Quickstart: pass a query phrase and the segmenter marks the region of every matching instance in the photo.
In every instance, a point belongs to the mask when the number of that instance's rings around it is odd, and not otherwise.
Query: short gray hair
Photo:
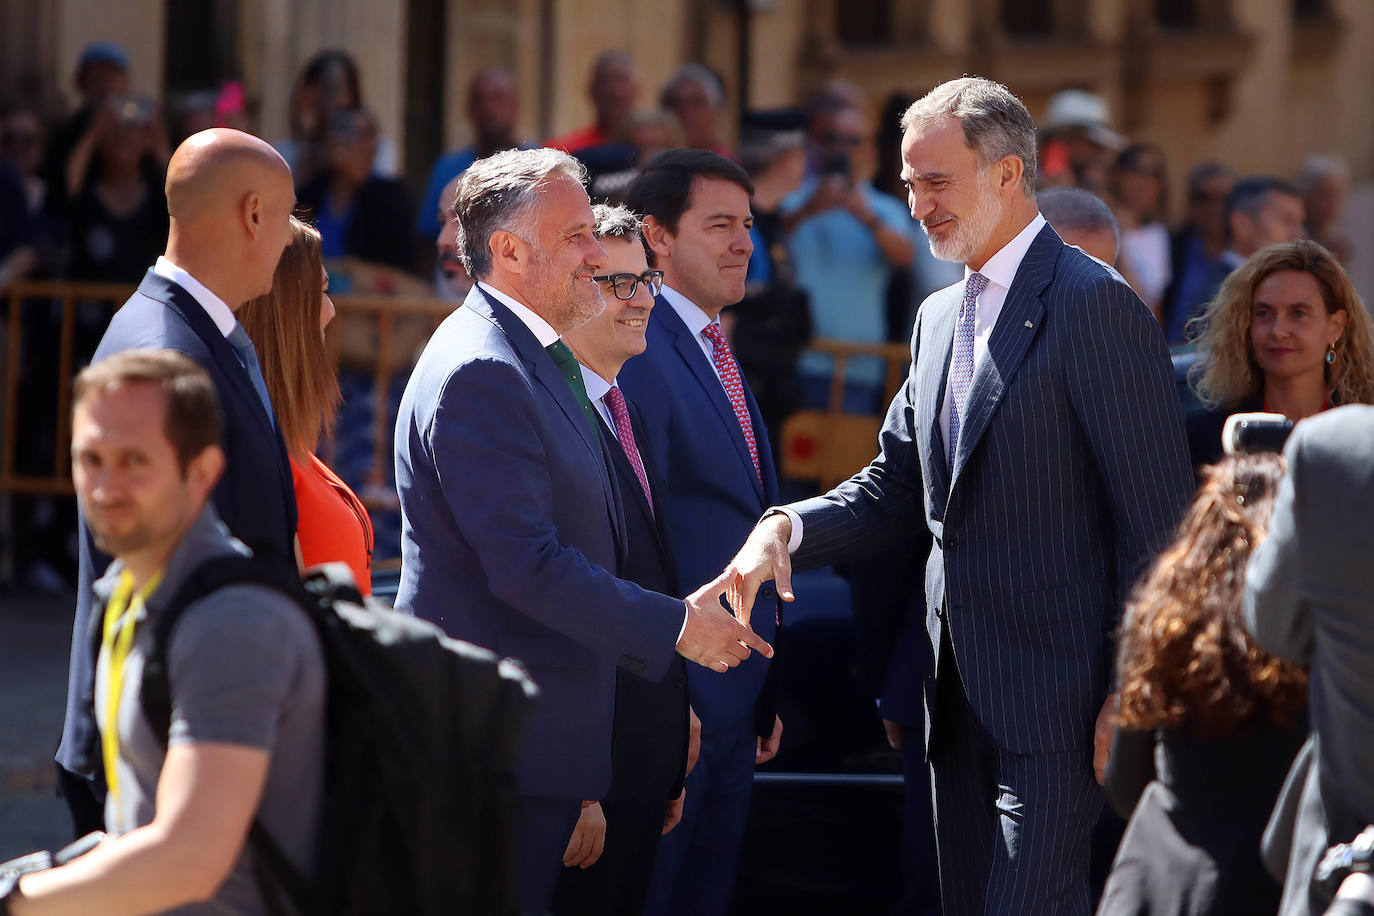
[[[1109,206],[1100,198],[1087,190],[1075,187],[1064,186],[1047,188],[1037,193],[1037,204],[1046,221],[1059,233],[1072,232],[1097,233],[1104,232],[1112,234],[1118,247],[1120,242],[1119,225]]]
[[[665,83],[660,92],[660,104],[662,108],[671,109],[674,95],[681,86],[691,83],[697,83],[705,90],[711,108],[720,108],[724,102],[724,91],[719,77],[703,65],[695,62],[690,62],[680,67]]]
[[[474,279],[485,279],[492,270],[490,239],[494,231],[505,230],[524,236],[530,231],[529,221],[538,201],[538,192],[549,182],[561,177],[585,184],[587,175],[585,167],[575,158],[559,150],[543,148],[530,150],[507,150],[477,161],[467,169],[459,183],[455,197],[454,209],[459,226],[458,248],[464,267]]]
[[[635,242],[642,241],[642,221],[633,211],[624,205],[597,204],[592,207],[595,223],[594,233],[597,239],[615,238]]]
[[[941,84],[911,105],[901,117],[900,125],[903,132],[947,117],[956,119],[962,127],[966,144],[975,151],[986,167],[1010,154],[1018,157],[1023,164],[1022,186],[1027,197],[1034,197],[1037,178],[1037,146],[1034,122],[1024,104],[1003,84],[980,77],[966,77]]]

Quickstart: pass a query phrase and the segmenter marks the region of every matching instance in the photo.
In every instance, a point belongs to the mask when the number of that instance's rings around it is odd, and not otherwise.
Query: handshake
[[[750,628],[753,603],[759,588],[766,581],[777,580],[779,597],[789,602],[795,599],[790,584],[790,559],[786,548],[792,525],[785,515],[770,515],[758,524],[736,556],[718,577],[702,586],[685,599],[687,613],[685,625],[676,646],[678,653],[688,660],[721,673],[737,666],[757,650],[769,659],[774,655],[773,648]],[[728,603],[730,611],[720,601],[723,596]]]

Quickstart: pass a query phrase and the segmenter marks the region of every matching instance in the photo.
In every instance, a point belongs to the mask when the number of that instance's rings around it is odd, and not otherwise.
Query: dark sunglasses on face
[[[645,283],[652,295],[656,296],[662,291],[664,272],[657,270],[650,270],[641,275],[636,275],[632,273],[622,273],[594,276],[593,280],[610,285],[616,298],[622,300],[630,300],[635,296],[639,282]]]

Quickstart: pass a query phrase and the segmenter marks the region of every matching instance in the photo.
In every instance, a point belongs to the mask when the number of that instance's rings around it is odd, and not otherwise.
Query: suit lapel
[[[971,384],[951,480],[956,483],[973,450],[978,444],[1034,338],[1041,330],[1044,307],[1040,296],[1053,277],[1054,266],[1063,243],[1047,224],[1038,235],[1020,264],[989,339],[987,353],[977,367]]]
[[[248,413],[254,417],[266,434],[274,436],[277,432],[265,410],[246,369],[218,327],[193,296],[179,285],[149,270],[139,288],[139,292],[163,304],[182,319],[203,341],[235,392],[249,405]]]
[[[527,326],[506,307],[475,284],[463,306],[490,320],[502,331],[540,384],[558,405],[597,464],[605,498],[618,545],[622,550],[625,539],[624,521],[619,500],[616,495],[602,445],[585,419],[584,411],[574,395],[567,380]]]
[[[947,450],[940,424],[940,414],[946,386],[959,300],[962,294],[957,286],[940,301],[932,301],[922,312],[917,369],[917,392],[934,392],[933,396],[922,396],[919,401],[917,429],[922,431],[922,451],[932,504],[943,511],[949,490],[950,470],[948,466]]]
[[[650,319],[659,321],[674,339],[675,349],[703,389],[725,427],[740,460],[745,466],[761,501],[764,494],[737,417],[720,380],[698,341],[669,302],[660,295]]]

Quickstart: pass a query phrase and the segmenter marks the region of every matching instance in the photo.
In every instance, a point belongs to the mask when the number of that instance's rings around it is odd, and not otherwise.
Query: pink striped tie
[[[607,392],[604,398],[613,418],[618,439],[641,485],[652,514],[654,510],[654,502],[640,454],[634,435],[631,421],[625,398],[618,387],[612,386]]]
[[[759,482],[763,481],[755,436],[744,392],[742,376],[723,333],[718,325],[710,323],[701,331],[713,344],[713,362],[733,409],[745,439]]]

